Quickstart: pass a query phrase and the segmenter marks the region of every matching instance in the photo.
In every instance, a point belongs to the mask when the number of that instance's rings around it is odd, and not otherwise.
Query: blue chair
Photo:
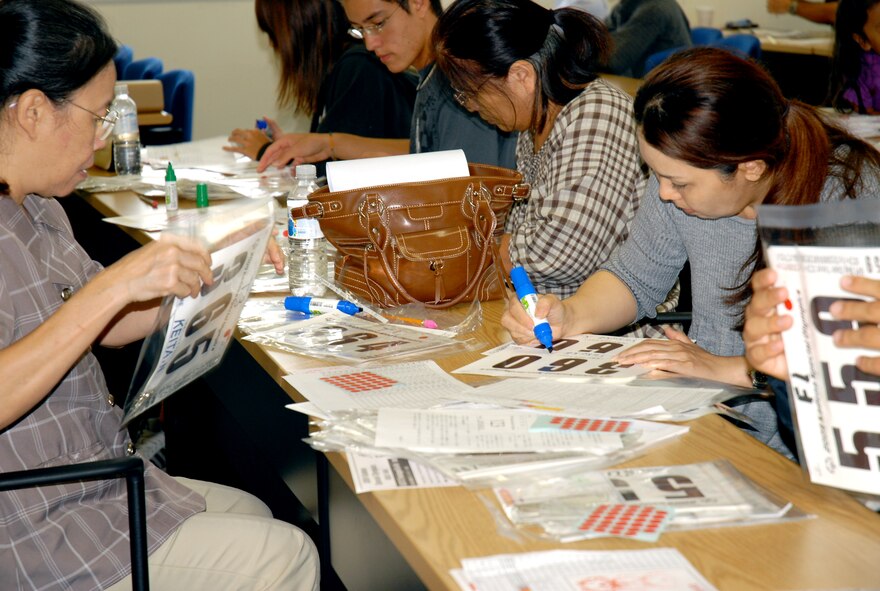
[[[662,50],[649,56],[645,61],[643,76],[647,76],[647,74],[671,55],[686,48],[687,47],[677,47],[673,48]]]
[[[755,35],[741,34],[735,34],[724,38],[712,44],[713,46],[728,49],[738,54],[743,57],[755,60],[760,60],[761,56],[761,45],[759,40]]]
[[[723,39],[723,32],[719,29],[708,27],[696,27],[691,30],[691,38],[693,45],[697,46],[706,45],[711,45]]]
[[[171,125],[145,128],[141,128],[141,140],[144,145],[162,145],[192,141],[192,135],[194,104],[194,93],[195,81],[193,72],[189,70],[173,70],[162,73],[157,77],[163,84],[164,107],[173,117]]]
[[[124,70],[133,60],[133,47],[124,44],[119,46],[118,50],[114,57],[114,62],[118,79],[123,79]]]
[[[149,57],[138,60],[134,60],[125,67],[123,71],[123,80],[141,80],[156,79],[162,73],[164,66],[161,59],[154,57]]]

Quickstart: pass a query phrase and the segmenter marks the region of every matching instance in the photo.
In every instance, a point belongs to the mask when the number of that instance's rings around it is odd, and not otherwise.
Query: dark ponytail
[[[549,102],[565,105],[579,95],[584,88],[597,77],[597,69],[606,62],[609,46],[607,31],[602,23],[584,11],[569,8],[549,10],[529,0],[457,0],[441,16],[434,30],[433,40],[437,65],[449,79],[453,87],[473,95],[485,82],[506,77],[512,64],[520,60],[528,61],[535,68],[538,82],[532,126],[534,130],[543,127]]]
[[[828,177],[840,178],[846,197],[856,198],[862,187],[862,178],[867,175],[877,176],[880,166],[880,152],[831,123],[815,109],[800,102],[787,100],[772,77],[758,65],[722,49],[699,47],[675,53],[649,75],[639,90],[634,102],[635,119],[646,142],[667,156],[698,168],[716,170],[725,175],[732,175],[741,163],[760,159],[766,163],[771,186],[764,203],[790,205],[818,203]],[[732,286],[731,304],[744,301],[751,296],[746,276],[742,285]],[[756,251],[744,268],[754,263],[761,268],[760,249]]]

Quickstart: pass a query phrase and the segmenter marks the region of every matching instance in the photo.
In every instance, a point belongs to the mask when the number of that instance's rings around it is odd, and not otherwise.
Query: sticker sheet
[[[369,410],[387,407],[402,408],[427,408],[448,403],[445,397],[472,391],[471,387],[459,381],[444,371],[434,361],[416,361],[363,369],[348,366],[320,368],[299,371],[283,378],[311,402],[325,412],[353,409]]]
[[[618,354],[646,339],[595,335],[581,335],[554,341],[552,353],[541,347],[527,347],[512,345],[497,347],[477,361],[457,369],[452,373],[466,373],[504,377],[543,378],[588,381],[629,381],[652,370],[643,366],[621,365],[613,361]]]

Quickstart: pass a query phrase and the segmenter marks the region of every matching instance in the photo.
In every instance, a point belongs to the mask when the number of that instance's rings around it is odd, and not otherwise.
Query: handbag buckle
[[[495,191],[496,195],[504,197],[513,197],[513,201],[521,201],[526,199],[529,197],[531,188],[530,184],[526,182],[522,182],[514,185],[495,185]]]
[[[381,221],[385,215],[385,203],[378,194],[368,194],[360,202],[358,206],[358,215],[363,227],[369,227],[368,221],[371,215],[377,215]]]
[[[308,215],[309,217],[318,218],[323,218],[325,212],[323,203],[315,201],[310,201],[304,208],[310,210],[317,209],[317,214]]]

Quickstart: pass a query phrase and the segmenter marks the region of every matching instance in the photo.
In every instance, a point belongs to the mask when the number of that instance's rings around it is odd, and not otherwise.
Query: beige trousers
[[[234,488],[207,482],[177,477],[181,483],[202,495],[206,501],[206,511],[187,519],[169,539],[149,556],[149,578],[152,591],[270,591],[319,591],[319,562],[316,549],[310,538],[295,526],[272,518],[269,508],[254,496]],[[127,577],[111,587],[107,591],[127,591],[131,589],[131,578]]]

